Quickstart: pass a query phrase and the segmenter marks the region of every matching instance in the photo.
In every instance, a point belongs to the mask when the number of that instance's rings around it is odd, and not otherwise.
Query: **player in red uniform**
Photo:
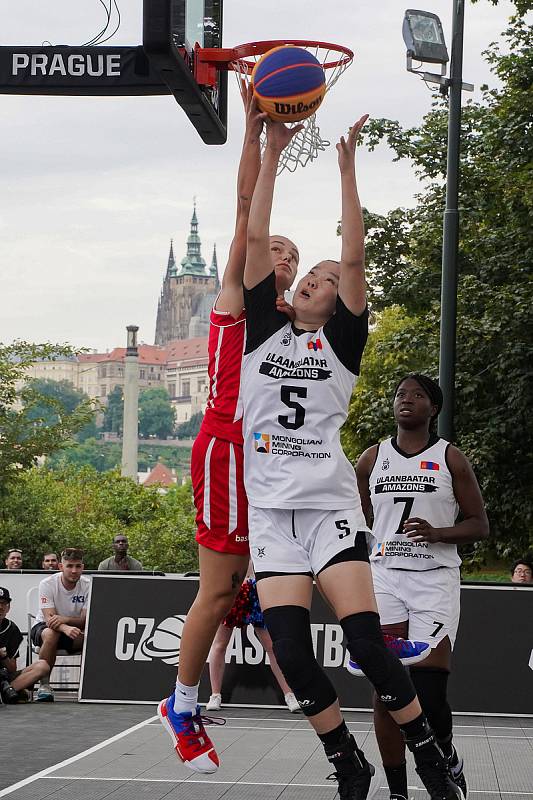
[[[177,756],[192,770],[205,773],[215,772],[220,762],[203,725],[197,700],[199,680],[217,629],[230,609],[243,581],[249,561],[247,503],[243,480],[242,416],[239,399],[241,365],[245,335],[245,320],[242,282],[246,257],[247,224],[252,195],[260,168],[260,135],[265,115],[258,111],[250,88],[243,88],[246,122],[245,136],[239,168],[236,228],[222,282],[222,288],[211,313],[209,339],[209,366],[210,390],[205,416],[192,450],[191,471],[196,509],[197,539],[199,546],[200,583],[198,594],[188,614],[182,635],[178,676],[174,693],[159,704],[158,711],[161,721],[171,736]],[[278,308],[290,312],[281,295],[295,279],[299,257],[297,247],[284,236],[271,236],[271,253],[279,290]]]

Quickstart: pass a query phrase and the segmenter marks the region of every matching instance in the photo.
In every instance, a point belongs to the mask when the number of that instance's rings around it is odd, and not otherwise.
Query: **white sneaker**
[[[50,686],[46,684],[41,683],[36,696],[36,702],[54,702],[54,693]]]
[[[220,711],[222,704],[221,693],[216,693],[211,695],[207,704],[206,705],[206,711]]]
[[[288,692],[284,697],[285,702],[288,708],[291,713],[296,713],[301,711],[300,706],[295,696],[292,692]]]

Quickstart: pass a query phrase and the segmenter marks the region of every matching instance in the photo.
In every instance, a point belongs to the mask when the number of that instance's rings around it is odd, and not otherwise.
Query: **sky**
[[[216,241],[220,272],[224,267],[234,225],[235,179],[243,131],[242,107],[235,82],[230,74],[228,141],[224,146],[205,146],[172,96],[127,98],[48,97],[0,95],[0,118],[2,190],[0,196],[0,343],[20,338],[36,342],[65,342],[102,351],[125,345],[126,324],[139,324],[139,340],[153,344],[157,303],[165,270],[171,237],[178,262],[184,254],[195,196],[203,254],[208,264]],[[321,132],[333,145],[312,164],[278,177],[271,230],[288,236],[299,245],[301,273],[323,258],[338,258],[341,247],[335,230],[340,214],[339,180],[334,143],[362,113],[399,120],[404,125],[418,125],[431,106],[432,95],[419,78],[406,72],[401,26],[406,5],[395,0],[226,0],[224,10],[224,45],[282,37],[317,39],[345,44],[355,52],[355,61],[325,100],[318,115]],[[103,10],[99,0],[0,0],[1,45],[38,45],[44,43],[78,45],[92,37],[102,27]],[[386,145],[371,153],[362,149],[358,155],[358,182],[362,204],[382,214],[392,208],[413,206],[419,185],[407,162],[396,163]],[[466,6],[463,79],[476,85],[472,98],[480,99],[479,85],[496,82],[481,54],[490,42],[499,39],[514,6],[505,0],[494,6],[486,0]],[[111,45],[138,45],[142,39],[142,0],[118,0],[123,22]],[[450,48],[452,0],[424,0],[421,7],[440,16]]]

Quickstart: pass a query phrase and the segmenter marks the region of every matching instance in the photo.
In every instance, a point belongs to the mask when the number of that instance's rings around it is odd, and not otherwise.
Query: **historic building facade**
[[[198,218],[194,206],[190,232],[187,242],[187,251],[178,268],[174,257],[173,242],[171,242],[166,272],[158,304],[156,322],[155,345],[163,346],[172,341],[202,337],[208,335],[209,313],[220,287],[217,268],[216,248],[214,248],[211,266],[207,270],[206,263],[201,254],[201,241],[198,232]]]

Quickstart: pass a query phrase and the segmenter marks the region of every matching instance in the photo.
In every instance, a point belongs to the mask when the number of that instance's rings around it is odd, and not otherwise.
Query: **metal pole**
[[[444,397],[444,405],[438,419],[438,433],[445,439],[451,441],[453,437],[456,337],[457,293],[457,267],[459,232],[459,217],[458,202],[462,77],[464,13],[464,0],[453,0],[453,14],[448,117],[448,139],[446,193],[446,204],[443,225],[440,346],[439,369],[439,381]]]
[[[124,368],[124,406],[123,429],[122,457],[121,474],[125,477],[130,477],[137,482],[138,476],[138,412],[139,378],[137,336],[138,326],[130,325],[127,328],[127,347]]]

